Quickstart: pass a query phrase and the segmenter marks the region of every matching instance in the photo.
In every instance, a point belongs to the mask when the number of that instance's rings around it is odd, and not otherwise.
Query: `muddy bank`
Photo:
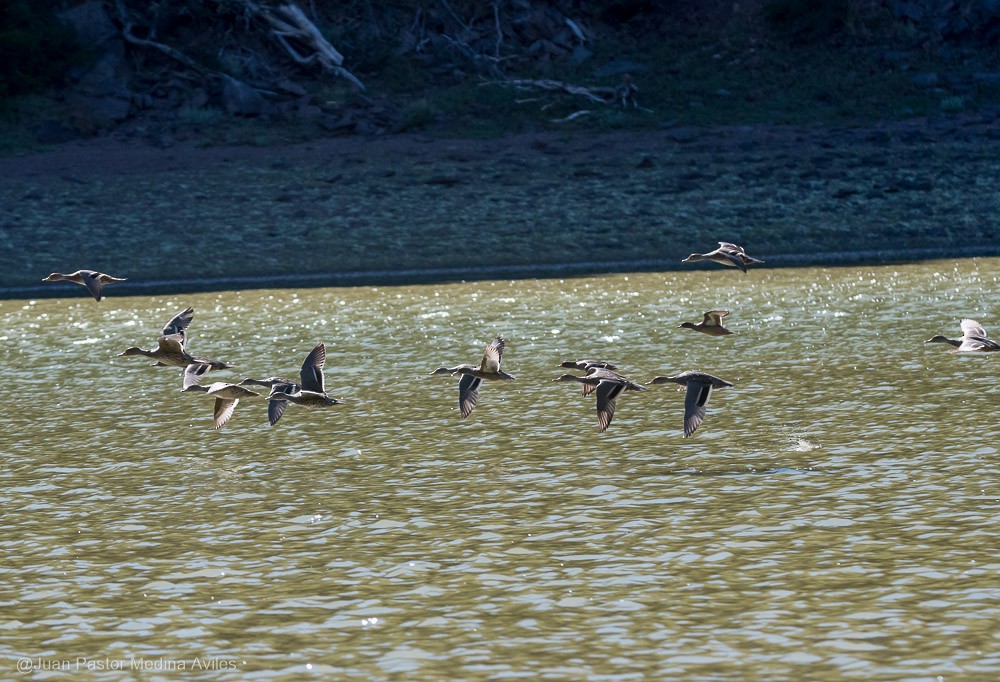
[[[45,154],[0,159],[0,285],[8,295],[45,295],[38,281],[48,273],[88,267],[131,278],[119,291],[440,281],[484,277],[526,277],[672,268],[690,252],[711,249],[718,240],[738,241],[772,265],[885,261],[996,254],[995,216],[1000,214],[1000,150],[993,116],[920,121],[864,128],[777,127],[671,128],[655,132],[584,135],[536,134],[484,141],[408,136],[327,139],[277,148],[141,147],[106,139],[73,144]]]

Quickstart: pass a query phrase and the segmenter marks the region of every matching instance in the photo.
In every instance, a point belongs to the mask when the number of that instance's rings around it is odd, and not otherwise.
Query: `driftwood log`
[[[614,87],[605,86],[585,87],[550,79],[509,79],[485,81],[480,85],[495,85],[513,88],[519,90],[540,90],[563,93],[584,98],[591,102],[603,104],[617,103],[624,108],[632,107],[646,111],[650,111],[639,106],[636,97],[639,88],[634,84],[630,75],[624,74],[621,85]],[[559,120],[571,120],[589,112],[581,111]]]

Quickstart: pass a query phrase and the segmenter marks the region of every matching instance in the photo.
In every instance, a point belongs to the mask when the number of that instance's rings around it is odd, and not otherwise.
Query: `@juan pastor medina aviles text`
[[[79,657],[71,659],[45,658],[36,658],[22,657],[16,663],[17,670],[24,673],[41,670],[62,671],[88,670],[93,671],[127,670],[134,671],[181,671],[214,670],[238,670],[237,659],[200,657],[184,659],[135,657],[121,658],[97,658]]]

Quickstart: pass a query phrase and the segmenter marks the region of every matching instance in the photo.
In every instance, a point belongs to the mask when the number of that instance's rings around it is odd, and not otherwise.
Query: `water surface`
[[[147,679],[469,679],[527,677],[546,679],[993,679],[1000,675],[1000,594],[997,385],[999,355],[955,355],[924,340],[937,333],[959,336],[958,320],[972,316],[1000,336],[1000,259],[978,259],[880,267],[695,271],[552,280],[492,281],[414,287],[251,291],[160,297],[114,297],[97,304],[70,284],[63,299],[0,302],[4,403],[0,500],[4,514],[0,678],[14,677],[18,659],[35,679],[61,678],[64,661],[80,679],[143,675]],[[348,404],[317,411],[290,406],[278,427],[267,426],[263,399],[243,401],[226,429],[212,431],[210,398],[180,394],[180,371],[114,355],[131,344],[151,347],[162,324],[189,304],[196,310],[188,347],[237,366],[216,379],[294,374],[315,342],[328,346],[327,389]],[[614,361],[635,381],[697,368],[736,384],[714,394],[703,427],[691,438],[682,438],[683,394],[666,385],[622,397],[611,429],[599,435],[593,403],[574,385],[553,383],[561,360],[597,356]],[[517,381],[487,384],[470,419],[459,420],[456,379],[427,374],[440,364],[474,363],[497,332],[509,340],[503,366]],[[732,337],[712,338],[676,327],[712,308],[728,308]]]

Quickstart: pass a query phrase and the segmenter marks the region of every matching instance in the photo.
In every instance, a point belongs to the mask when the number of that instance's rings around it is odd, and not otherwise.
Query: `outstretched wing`
[[[482,371],[494,373],[499,371],[502,359],[502,356],[505,345],[504,339],[498,335],[493,340],[485,349],[483,359],[480,367]]]
[[[684,435],[687,437],[694,433],[703,421],[706,413],[706,408],[712,389],[711,384],[693,380],[688,379],[685,400]]]
[[[270,400],[268,404],[268,419],[269,425],[273,427],[279,421],[288,405],[289,401],[285,400]],[[272,388],[272,393],[277,392],[281,392],[287,394],[292,394],[300,391],[300,386],[292,382],[276,383]]]
[[[305,359],[300,372],[302,390],[321,393],[325,393],[324,386],[323,368],[325,366],[326,354],[325,344],[321,342],[316,345]]]
[[[82,282],[91,294],[98,302],[102,300],[103,296],[102,295],[103,286],[100,280],[101,273],[93,271],[81,271],[82,278]]]
[[[961,327],[964,337],[975,337],[986,338],[987,334],[983,326],[975,320],[967,319],[963,319],[961,322]]]
[[[597,408],[597,414],[599,427],[599,431],[603,432],[607,429],[611,422],[615,413],[616,407],[616,399],[625,388],[625,384],[617,381],[602,381],[596,386]]]
[[[162,328],[162,336],[179,335],[181,346],[185,348],[187,341],[187,329],[193,318],[193,308],[190,306],[176,315]]]
[[[216,398],[214,409],[214,423],[213,425],[215,429],[221,429],[231,418],[240,399],[232,399]]]
[[[467,418],[472,412],[477,405],[479,394],[479,390],[482,380],[472,375],[463,374],[459,384],[459,403],[462,419]]]
[[[742,250],[736,251],[730,248],[727,248],[721,245],[726,243],[720,242],[720,247],[717,252],[724,256],[743,272],[746,273],[747,271],[746,263],[742,254]],[[735,245],[727,245],[731,247]]]
[[[212,369],[210,364],[206,363],[193,363],[186,366],[183,375],[183,390],[191,386],[200,384],[204,376]]]
[[[703,325],[710,326],[722,326],[722,318],[730,314],[729,311],[721,310],[717,310],[713,311],[709,311],[704,314]]]

